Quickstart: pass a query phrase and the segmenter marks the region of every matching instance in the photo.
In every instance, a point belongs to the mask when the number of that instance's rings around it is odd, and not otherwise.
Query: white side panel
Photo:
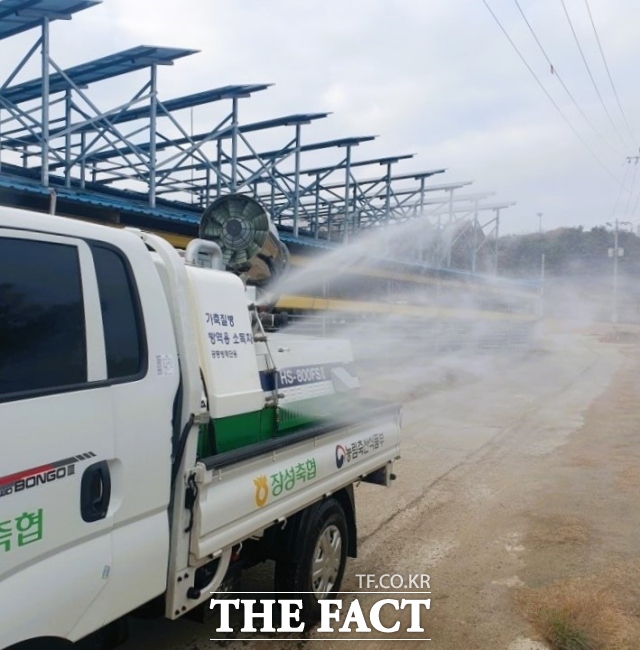
[[[287,334],[286,331],[269,334],[269,343],[275,363],[278,368],[301,366],[320,365],[334,362],[353,363],[353,355],[350,341],[343,339],[318,338]]]
[[[149,601],[152,597],[163,593],[166,589],[169,549],[168,522],[166,510],[156,513],[147,513],[144,519],[113,529],[112,543],[114,562],[104,588],[92,602],[84,603],[84,611],[81,619],[67,637],[74,641],[103,626],[106,620],[110,621]],[[74,556],[73,560],[74,564],[80,560]]]
[[[28,636],[51,635],[53,629],[65,637],[104,587],[112,562],[111,536],[113,523],[113,513],[98,522],[86,523],[80,517],[80,486],[83,472],[94,462],[113,459],[113,421],[110,397],[106,387],[0,405],[1,434],[13,437],[10,454],[0,455],[0,473],[1,477],[89,454],[93,455],[61,466],[60,478],[25,489],[15,481],[4,484],[0,505],[0,521],[4,530],[12,530],[10,544],[0,552],[0,647],[9,644],[9,639],[21,639],[19,631],[27,630]],[[16,519],[26,513],[41,513],[41,539],[21,546]],[[33,470],[29,472],[33,479],[45,474],[34,474]]]
[[[285,332],[269,334],[268,339],[271,356],[278,371],[276,376],[278,393],[282,396],[278,404],[283,407],[290,407],[294,402],[316,398],[340,392],[356,390],[359,386],[358,380],[348,372],[348,367],[353,361],[351,342],[343,339],[329,339],[292,335]],[[257,344],[260,371],[266,370],[266,348],[263,342]]]
[[[391,411],[373,421],[343,428],[219,470],[207,471],[200,489],[191,548],[193,561],[197,563],[233,544],[245,539],[314,502],[394,460],[399,456],[400,438],[398,415]]]
[[[22,640],[45,636],[72,638],[73,628],[90,608],[107,582],[102,575],[107,575],[109,564],[104,564],[98,569],[95,559],[109,557],[112,543],[107,535],[91,539],[84,539],[81,544],[68,545],[65,549],[59,549],[54,557],[45,557],[21,567],[19,572],[3,578],[1,592],[2,611],[0,615],[0,647],[7,647]],[[109,609],[103,609],[102,621],[109,620]]]
[[[209,399],[209,409],[214,419],[263,409],[264,398],[261,386],[250,318],[243,284],[240,279],[228,273],[195,267],[187,267],[195,320],[198,333],[198,345],[201,365],[206,382]]]

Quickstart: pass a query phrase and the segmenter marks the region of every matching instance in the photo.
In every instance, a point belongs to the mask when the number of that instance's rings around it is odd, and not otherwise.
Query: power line
[[[567,19],[575,41],[579,51],[597,95],[604,110],[607,115],[612,126],[624,146],[627,146],[612,118],[610,113],[605,104],[589,65],[585,56],[578,37],[573,25],[564,0],[560,0],[562,6]]]
[[[624,156],[624,153],[618,149],[606,139],[594,125],[581,108],[566,85],[557,69],[553,64],[529,21],[526,16],[518,0],[514,1],[520,13],[552,71],[555,75],[563,88],[566,92],[573,103],[584,119],[600,139],[604,141],[617,155]]]
[[[536,74],[524,57],[496,15],[491,8],[486,0],[482,0],[483,3],[521,60],[527,68],[554,107],[582,144],[596,161],[614,181],[617,185],[620,181],[592,150],[563,112],[553,98],[549,93]]]
[[[588,0],[584,0],[598,46],[606,71],[620,111],[623,117],[624,121],[635,144],[639,149],[638,141],[628,121],[625,113],[622,107],[615,85],[606,60],[599,36],[593,19]]]

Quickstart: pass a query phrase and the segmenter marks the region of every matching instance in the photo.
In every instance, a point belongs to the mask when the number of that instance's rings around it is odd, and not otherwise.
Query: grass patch
[[[547,622],[547,628],[544,635],[547,640],[555,650],[597,650],[597,646],[590,640],[585,631],[572,626],[572,622],[565,619],[556,612],[553,612]]]
[[[519,608],[527,620],[532,624],[538,635],[548,643],[553,650],[633,650],[639,648],[638,621],[620,603],[607,588],[588,580],[572,580],[557,583],[538,589],[525,588],[519,591],[516,597]]]

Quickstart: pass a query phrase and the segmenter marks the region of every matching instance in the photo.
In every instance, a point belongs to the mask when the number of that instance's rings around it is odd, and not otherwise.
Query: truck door
[[[113,407],[108,383],[102,318],[93,256],[89,244],[75,238],[0,228],[0,456],[0,602],[0,646],[40,635],[66,637],[83,635],[77,624],[92,625],[86,614],[108,582],[112,564],[112,527],[119,496],[118,469],[114,462]]]
[[[142,242],[130,236],[123,238],[113,235],[113,244],[91,243],[102,309],[106,348],[107,372],[113,407],[115,446],[114,466],[117,472],[118,506],[114,512],[113,553],[113,572],[108,589],[101,594],[104,604],[96,603],[97,612],[102,607],[118,615],[126,613],[165,591],[167,580],[167,561],[169,554],[169,528],[168,509],[171,493],[172,419],[180,378],[177,350],[169,309],[157,270]]]

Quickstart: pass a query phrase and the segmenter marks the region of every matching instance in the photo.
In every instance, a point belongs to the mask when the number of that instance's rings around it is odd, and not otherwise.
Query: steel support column
[[[424,227],[426,224],[426,220],[424,216],[424,205],[425,183],[426,180],[423,176],[420,180],[420,194],[418,208],[420,213],[418,217],[421,223],[418,254],[420,263],[424,262],[425,241],[424,234]]]
[[[315,239],[319,239],[319,216],[320,194],[320,174],[317,174],[315,184],[315,205],[314,228],[314,233]]]
[[[217,178],[216,187],[216,199],[220,197],[222,192],[222,178],[221,174],[222,164],[222,158],[223,154],[222,147],[222,140],[218,138],[217,143],[217,171],[216,180]]]
[[[65,137],[65,187],[71,187],[71,133],[70,129],[71,125],[72,97],[72,88],[67,88],[65,95],[65,122],[67,130]]]
[[[453,232],[452,232],[454,217],[454,210],[453,189],[449,189],[449,220],[448,227],[449,235],[449,240],[446,245],[447,245],[447,249],[446,264],[447,268],[451,268],[452,256],[452,252]],[[440,237],[442,233],[438,233],[438,237]]]
[[[498,273],[499,247],[500,221],[500,212],[501,208],[496,208],[494,211],[496,215],[495,236],[494,264],[494,273],[497,277]]]
[[[300,156],[301,134],[301,125],[296,123],[295,130],[295,143],[294,166],[294,195],[293,218],[293,236],[297,238],[299,235],[299,209],[300,187]]]
[[[41,182],[47,188],[49,184],[49,159],[50,133],[49,114],[50,92],[50,72],[49,68],[50,56],[50,29],[49,18],[45,16],[42,23],[42,56],[41,58],[42,68],[42,157]]]
[[[344,219],[344,243],[349,244],[349,232],[350,210],[351,196],[350,198],[351,178],[351,145],[347,145],[346,148],[345,173],[345,183],[344,200],[345,204],[344,208],[345,212]]]
[[[385,194],[385,226],[388,227],[390,223],[391,213],[391,171],[392,163],[387,163],[387,170],[385,179],[386,183]]]
[[[150,119],[149,166],[149,203],[151,207],[156,207],[156,172],[157,154],[156,150],[157,136],[157,106],[158,102],[157,91],[157,65],[155,62],[151,64],[150,77]]]
[[[471,269],[472,273],[476,273],[477,259],[477,239],[478,217],[478,202],[476,199],[474,206],[474,213],[472,225],[472,248],[471,265]]]
[[[232,99],[232,131],[231,140],[232,148],[231,167],[232,165],[231,174],[231,192],[233,193],[237,192],[238,166],[238,101],[237,96]]]

